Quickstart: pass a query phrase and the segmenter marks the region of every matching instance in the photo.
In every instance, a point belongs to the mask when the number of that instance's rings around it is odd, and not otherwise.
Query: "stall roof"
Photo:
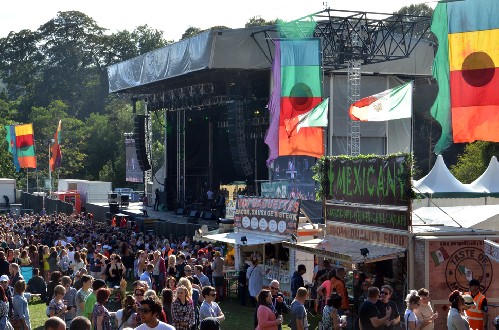
[[[425,207],[419,208],[413,211],[412,222],[413,226],[438,226],[453,227],[469,229],[469,228],[491,230],[499,231],[499,205],[480,205],[478,206],[465,206],[443,207]]]
[[[268,243],[276,243],[286,241],[289,239],[285,236],[273,235],[266,235],[259,232],[244,232],[240,231],[238,232],[230,232],[203,236],[200,240],[208,240],[212,241],[223,242],[231,244],[242,244],[241,238],[245,236],[247,240],[246,246],[263,244]]]
[[[392,247],[364,242],[361,242],[334,237],[329,237],[322,239],[313,239],[293,244],[284,242],[284,246],[312,253],[317,255],[321,255],[338,261],[356,264],[361,263],[368,263],[391,259],[404,254],[405,249],[401,247]],[[369,251],[367,255],[363,257],[361,251],[364,247]]]

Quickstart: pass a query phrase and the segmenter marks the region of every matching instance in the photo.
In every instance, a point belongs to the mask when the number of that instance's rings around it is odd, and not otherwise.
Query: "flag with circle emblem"
[[[435,152],[439,154],[452,143],[472,142],[478,140],[499,142],[499,60],[499,0],[463,0],[462,1],[442,2],[436,6],[432,19],[431,30],[436,36],[439,42],[438,50],[435,57],[433,69],[433,75],[439,83],[439,93],[431,110],[432,116],[442,125],[442,135],[435,148]]]
[[[280,39],[280,79],[281,85],[279,127],[279,156],[286,155],[306,155],[320,158],[324,154],[323,127],[306,127],[299,130],[290,128],[289,121],[308,112],[322,102],[321,70],[320,63],[320,39],[314,38],[306,38],[302,39]]]

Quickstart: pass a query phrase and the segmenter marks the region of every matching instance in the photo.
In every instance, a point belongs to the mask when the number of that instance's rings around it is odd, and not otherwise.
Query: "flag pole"
[[[50,183],[49,192],[49,196],[51,195],[52,191],[52,179],[50,163],[51,157],[50,153],[51,149],[51,144],[52,140],[50,138],[48,141],[48,160],[49,164],[48,169],[48,178]]]

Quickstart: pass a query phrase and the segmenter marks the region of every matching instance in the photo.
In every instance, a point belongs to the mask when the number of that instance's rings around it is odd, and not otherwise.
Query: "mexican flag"
[[[450,257],[446,250],[442,247],[440,247],[440,248],[434,251],[430,254],[435,264],[435,266],[438,266]]]
[[[357,121],[385,121],[406,118],[411,118],[412,114],[412,97],[413,85],[412,81],[407,83],[371,96],[366,97],[354,103],[350,106],[349,113],[351,119]]]
[[[309,111],[303,114],[294,117],[289,120],[285,120],[286,130],[290,136],[295,128],[297,133],[298,133],[301,128],[310,127],[327,127],[328,123],[328,112],[329,98],[326,98],[319,104]]]

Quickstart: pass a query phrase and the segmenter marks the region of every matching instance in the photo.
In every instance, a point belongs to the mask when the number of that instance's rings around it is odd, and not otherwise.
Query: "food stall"
[[[265,272],[264,285],[269,285],[271,280],[276,279],[281,283],[282,293],[290,299],[290,279],[299,264],[305,264],[308,270],[313,268],[313,256],[300,251],[290,251],[283,243],[312,238],[320,234],[321,230],[318,226],[309,222],[306,217],[300,217],[300,200],[290,198],[286,199],[257,197],[248,197],[238,196],[234,218],[234,231],[222,233],[210,233],[194,239],[199,240],[227,243],[234,248],[234,257],[235,261],[234,268],[227,268],[225,272],[234,275],[233,271],[243,270],[253,255],[259,256],[260,262],[263,266]],[[311,280],[311,274],[306,279]]]

